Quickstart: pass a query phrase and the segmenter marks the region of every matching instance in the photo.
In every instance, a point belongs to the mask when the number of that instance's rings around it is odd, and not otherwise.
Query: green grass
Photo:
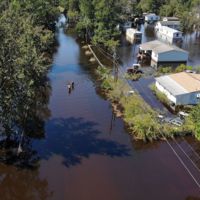
[[[141,73],[135,74],[130,74],[126,73],[125,76],[126,79],[133,80],[134,81],[139,80],[142,76],[142,74]]]
[[[104,93],[107,99],[114,103],[119,105],[122,109],[122,113],[123,119],[126,124],[128,128],[129,132],[134,139],[149,141],[157,140],[165,137],[173,137],[177,135],[183,135],[187,133],[189,129],[185,126],[181,127],[177,127],[167,124],[160,123],[157,117],[158,113],[151,108],[137,93],[132,94],[128,96],[128,92],[133,89],[123,80],[119,78],[116,82],[113,76],[104,69],[98,70],[97,69],[97,73],[101,82],[100,86]],[[168,103],[163,95],[157,93],[164,102]],[[101,71],[101,73],[98,72]]]
[[[157,89],[155,84],[152,84],[150,87],[150,88],[152,91],[161,102],[165,105],[170,106],[170,102],[165,94],[161,92]]]

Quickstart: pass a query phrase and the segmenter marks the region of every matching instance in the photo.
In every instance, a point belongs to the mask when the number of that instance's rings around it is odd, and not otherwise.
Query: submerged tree
[[[34,137],[44,137],[44,131],[37,131],[44,129],[44,119],[50,115],[47,106],[50,90],[47,78],[47,73],[49,68],[50,60],[48,56],[48,50],[54,40],[52,32],[44,27],[43,25],[36,25],[34,18],[26,12],[26,8],[22,9],[21,4],[14,0],[2,13],[0,19],[0,35],[1,39],[0,48],[0,109],[0,120],[1,148],[9,149],[11,147],[16,148],[16,144],[20,145],[22,144],[28,148],[29,138]]]

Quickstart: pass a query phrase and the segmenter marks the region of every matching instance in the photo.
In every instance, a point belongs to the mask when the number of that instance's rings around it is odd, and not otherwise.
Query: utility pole
[[[114,46],[113,55],[113,65],[114,75],[114,79],[117,83],[118,79],[118,65],[116,61],[117,56],[116,53],[116,49]]]

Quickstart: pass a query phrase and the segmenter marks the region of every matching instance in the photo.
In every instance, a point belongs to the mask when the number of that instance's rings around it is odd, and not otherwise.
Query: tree
[[[189,117],[186,120],[187,124],[186,122],[187,126],[191,127],[190,128],[190,130],[194,131],[194,134],[196,138],[200,140],[200,104],[198,104],[198,105],[194,107],[190,113]]]
[[[143,12],[152,12],[158,14],[161,6],[166,3],[166,0],[141,0],[138,6],[142,9]]]
[[[51,31],[47,30],[42,26],[36,26],[33,18],[27,13],[21,10],[20,4],[15,0],[14,3],[10,3],[9,7],[1,14],[0,21],[0,35],[1,39],[0,48],[0,102],[0,123],[2,128],[0,134],[6,135],[9,140],[12,136],[18,137],[22,134],[25,134],[28,126],[35,120],[40,118],[36,108],[40,107],[44,104],[38,102],[38,95],[45,94],[42,92],[47,86],[47,79],[46,77],[49,66],[49,60],[47,56],[48,47],[53,42],[53,35]]]
[[[118,11],[119,8],[115,0],[93,0],[94,10],[95,10],[94,17],[95,15],[94,25],[95,29],[94,30],[94,34],[93,39],[92,39],[94,44],[101,44],[111,50],[115,49],[118,44],[118,42],[117,38],[119,35],[119,33],[116,28],[117,24],[119,20]]]

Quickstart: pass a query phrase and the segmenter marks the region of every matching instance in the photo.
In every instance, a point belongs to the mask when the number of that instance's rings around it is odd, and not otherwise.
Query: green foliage
[[[172,72],[172,67],[161,67],[159,68],[158,69],[159,73],[166,74],[167,74]]]
[[[118,43],[118,41],[116,41],[116,37],[120,34],[119,33],[116,29],[116,27],[118,20],[118,16],[117,12],[118,8],[115,0],[93,0],[94,10],[94,25],[95,29],[94,30],[94,34],[93,39],[92,39],[94,44],[102,44],[106,47],[107,47],[111,50],[112,50],[117,47]]]
[[[199,67],[195,67],[197,68],[195,69],[197,73],[200,73],[200,66],[197,66]]]
[[[164,123],[162,124],[158,121],[157,114],[139,95],[135,93],[133,94],[129,94],[129,91],[133,89],[122,79],[119,78],[116,82],[114,78],[110,73],[110,71],[106,68],[99,68],[97,69],[97,73],[101,82],[101,88],[104,92],[107,98],[112,102],[119,105],[122,110],[123,118],[126,124],[127,125],[132,136],[137,139],[142,140],[150,141],[165,137],[173,137],[176,135],[183,135],[191,131],[191,127],[187,126],[181,127],[177,127]],[[163,101],[166,101],[166,97],[161,94]]]
[[[79,33],[79,36],[83,37],[87,41],[92,39],[92,41],[95,45],[100,43],[110,50],[115,49],[119,43],[118,39],[119,33],[116,28],[116,27],[120,20],[121,15],[120,14],[122,7],[122,1],[124,4],[124,1],[106,0],[68,0],[68,14],[69,18],[76,22],[76,28]]]
[[[43,1],[34,1],[34,6],[32,1],[27,1],[23,3],[20,1],[14,0],[4,5],[2,0],[0,8],[4,8],[0,15],[0,35],[1,39],[0,48],[0,108],[1,111],[0,116],[0,123],[3,128],[1,134],[12,135],[18,134],[25,131],[31,122],[33,123],[39,120],[39,116],[37,112],[40,106],[41,114],[43,109],[43,104],[40,100],[44,101],[46,104],[46,94],[44,94],[45,89],[47,89],[49,83],[45,82],[50,62],[48,54],[50,48],[54,41],[54,37],[52,32],[53,28],[51,25],[54,24],[54,18],[49,17],[54,13],[48,14],[46,13],[52,11],[50,2],[45,4]],[[32,15],[28,12],[32,9]],[[42,17],[44,21],[40,21]],[[43,8],[43,13],[42,11],[41,5]],[[43,18],[45,14],[46,18]]]
[[[194,134],[197,139],[200,140],[200,104],[196,106],[195,106],[190,113],[189,117],[186,120],[186,122],[187,128],[191,130],[191,132],[192,130]]]
[[[186,70],[192,70],[192,66],[187,66],[183,64],[179,65],[175,70],[176,73],[182,72]]]
[[[110,69],[106,67],[98,66],[98,67],[96,71],[97,75],[99,75],[100,80],[103,80],[109,78],[111,70]]]
[[[166,95],[158,90],[155,85],[156,84],[152,84],[150,87],[153,92],[156,96],[162,103],[166,105],[170,105],[170,102]]]
[[[141,0],[139,4],[139,6],[142,10],[144,12],[152,12],[158,14],[159,10],[162,5],[166,3],[166,0]]]
[[[137,73],[133,74],[130,74],[126,73],[125,76],[125,78],[135,81],[140,79],[142,76],[142,74],[141,73],[135,74]]]

